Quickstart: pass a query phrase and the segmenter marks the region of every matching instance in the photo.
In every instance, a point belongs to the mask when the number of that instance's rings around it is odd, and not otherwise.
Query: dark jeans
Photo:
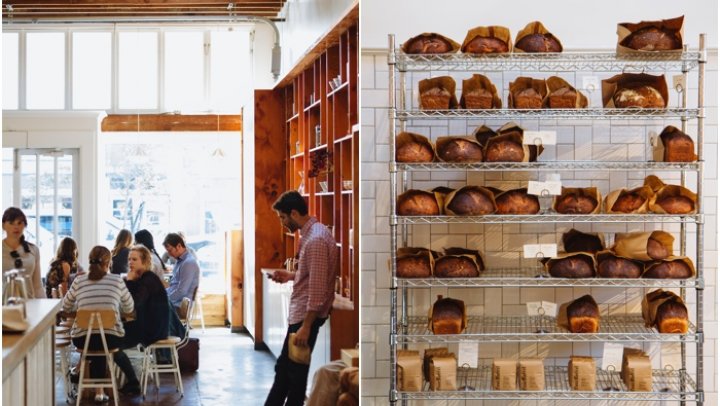
[[[131,362],[125,353],[121,349],[113,354],[113,360],[121,369],[126,376],[129,382],[133,383],[138,382],[138,380]],[[106,358],[103,356],[96,356],[87,358],[90,360],[90,377],[95,379],[106,377]],[[103,351],[102,342],[99,334],[91,334],[88,349],[91,351]],[[106,340],[108,349],[123,347],[123,338],[114,335],[106,334]],[[72,339],[74,345],[79,349],[84,349],[86,336],[78,337]]]
[[[291,406],[300,406],[304,404],[307,381],[310,366],[297,363],[290,360],[288,354],[288,341],[290,333],[298,332],[303,323],[297,323],[289,325],[280,356],[276,362],[275,371],[276,373],[272,387],[265,402],[265,406],[280,406],[284,405]],[[324,323],[326,318],[316,319],[311,328],[308,343],[312,351],[315,345],[319,329]]]

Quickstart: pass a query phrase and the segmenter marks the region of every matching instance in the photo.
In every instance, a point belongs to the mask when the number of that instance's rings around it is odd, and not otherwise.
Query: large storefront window
[[[161,243],[167,233],[180,231],[185,234],[187,245],[196,252],[201,271],[201,290],[206,293],[223,293],[225,289],[224,248],[225,232],[238,227],[241,221],[241,154],[239,133],[112,133],[102,135],[106,141],[105,152],[104,208],[100,215],[103,220],[101,237],[110,248],[119,230],[128,229],[134,233],[141,229],[148,229],[153,235],[157,250],[161,255],[165,252]]]

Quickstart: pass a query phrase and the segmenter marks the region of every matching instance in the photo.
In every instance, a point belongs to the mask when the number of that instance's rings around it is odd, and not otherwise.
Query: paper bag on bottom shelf
[[[623,361],[621,373],[622,378],[629,391],[638,391],[647,392],[652,391],[652,368],[650,358],[642,350],[631,348],[625,348],[623,352]]]
[[[433,391],[444,391],[457,390],[457,360],[454,354],[448,354],[446,355],[431,357],[429,369],[430,375],[430,389]]]
[[[397,355],[397,382],[398,390],[403,391],[421,391],[423,386],[422,367],[422,360],[418,351],[400,350]]]
[[[590,357],[571,356],[568,366],[569,385],[572,390],[583,391],[594,391],[596,387],[596,367],[595,360]]]
[[[516,390],[517,386],[516,382],[517,380],[517,361],[513,359],[494,359],[492,367],[492,386],[494,390],[500,390],[509,391]]]
[[[539,358],[532,358],[528,359],[522,359],[519,361],[518,372],[520,386],[520,390],[535,391],[540,391],[545,390],[545,377],[543,360]]]

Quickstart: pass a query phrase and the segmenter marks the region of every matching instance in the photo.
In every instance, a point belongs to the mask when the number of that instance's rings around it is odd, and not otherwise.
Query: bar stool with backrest
[[[81,353],[80,362],[79,380],[76,405],[79,406],[82,396],[82,390],[86,388],[112,388],[114,403],[117,406],[118,402],[117,383],[112,369],[113,361],[111,354],[117,352],[119,348],[108,348],[105,333],[105,328],[111,328],[115,326],[116,318],[116,312],[112,309],[78,309],[75,319],[75,324],[79,328],[87,330],[87,334],[85,342],[84,348],[75,350]],[[85,378],[84,375],[87,358],[89,356],[105,356],[109,373],[109,378]],[[95,351],[88,350],[91,334],[100,334],[103,350]]]

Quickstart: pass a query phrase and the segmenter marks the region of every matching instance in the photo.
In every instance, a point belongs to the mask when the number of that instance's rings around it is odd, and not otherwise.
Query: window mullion
[[[18,77],[19,81],[18,88],[18,110],[27,110],[26,101],[27,99],[26,94],[27,88],[26,84],[27,74],[27,50],[26,31],[24,29],[18,33],[18,53],[19,51],[18,60]]]
[[[64,110],[74,110],[73,101],[73,64],[72,51],[73,53],[72,40],[73,35],[70,29],[66,29],[65,32],[65,105]]]
[[[166,112],[167,110],[165,103],[165,74],[164,76],[165,68],[165,30],[159,30],[158,35],[158,105],[157,107],[159,112]]]
[[[212,79],[211,75],[212,73],[211,69],[212,51],[213,53],[211,38],[211,31],[207,30],[204,33],[204,76],[203,80],[204,84],[204,102],[205,110],[211,111],[215,109],[212,103],[212,94],[211,87]]]
[[[119,109],[119,37],[117,24],[114,24],[111,34],[111,106],[110,108],[112,113],[117,113]]]

